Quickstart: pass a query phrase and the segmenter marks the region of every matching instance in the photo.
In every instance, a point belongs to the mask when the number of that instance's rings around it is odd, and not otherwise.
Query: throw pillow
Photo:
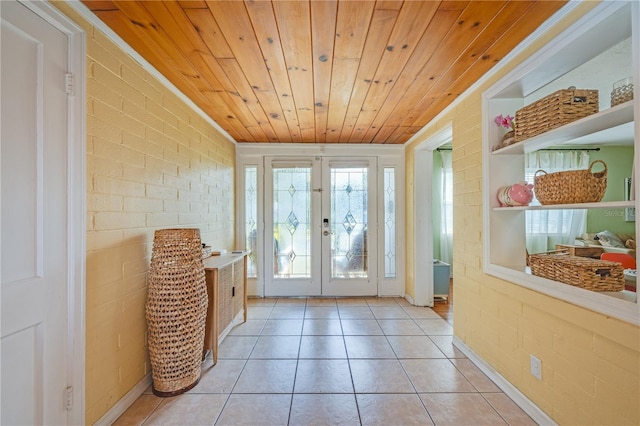
[[[625,246],[623,241],[615,234],[607,230],[597,233],[597,238],[601,245],[607,247],[611,247],[624,248]]]

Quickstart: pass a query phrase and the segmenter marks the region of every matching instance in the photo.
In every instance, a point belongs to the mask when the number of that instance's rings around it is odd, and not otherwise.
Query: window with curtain
[[[452,151],[448,150],[441,150],[440,152],[442,163],[442,174],[441,178],[442,190],[440,240],[440,256],[442,261],[451,264],[452,260],[453,240],[453,182],[452,159]]]
[[[555,249],[555,244],[573,244],[575,238],[586,231],[587,210],[583,209],[559,209],[557,210],[538,210],[526,212],[526,245],[529,253],[537,253]],[[548,173],[571,170],[584,169],[589,168],[589,156],[588,151],[574,150],[542,150],[525,155],[525,181],[533,184],[536,171],[543,170]],[[541,205],[535,197],[530,205]]]

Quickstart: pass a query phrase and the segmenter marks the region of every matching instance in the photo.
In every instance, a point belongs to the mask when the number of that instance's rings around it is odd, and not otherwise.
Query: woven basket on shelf
[[[584,257],[572,256],[560,251],[528,255],[528,259],[532,274],[538,276],[596,292],[611,291],[622,291],[624,287],[624,269],[620,263]]]
[[[547,173],[543,170],[536,171],[534,177],[534,193],[539,202],[543,205],[566,204],[595,202],[599,202],[603,197],[605,193],[607,185],[607,164],[600,160],[595,160],[590,165],[588,169],[567,171],[551,173]],[[596,163],[600,163],[604,166],[604,170],[599,172],[593,172],[592,169]]]
[[[154,394],[165,397],[177,395],[187,391],[197,384],[200,378],[205,328],[206,313],[208,301],[199,229],[165,229],[155,231],[149,276],[148,297],[146,307],[146,317],[149,331],[148,342],[151,364]]]
[[[535,102],[516,111],[515,128],[515,140],[519,142],[576,120],[598,112],[599,106],[598,90],[578,89],[569,88],[557,91]]]
[[[634,90],[633,85],[633,79],[629,77],[615,82],[611,94],[611,107],[613,107],[633,99],[633,94]]]

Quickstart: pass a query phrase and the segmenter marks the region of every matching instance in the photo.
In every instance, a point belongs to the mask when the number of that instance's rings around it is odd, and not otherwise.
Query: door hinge
[[[65,73],[65,88],[66,94],[70,96],[74,96],[74,74],[70,73]]]
[[[64,394],[65,404],[65,408],[67,411],[71,411],[73,407],[73,386],[69,386],[65,389]]]

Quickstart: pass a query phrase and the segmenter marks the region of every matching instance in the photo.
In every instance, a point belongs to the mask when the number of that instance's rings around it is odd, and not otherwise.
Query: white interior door
[[[65,393],[69,365],[67,361],[69,260],[67,241],[67,218],[68,206],[67,183],[67,123],[68,106],[64,83],[68,62],[68,40],[66,36],[18,2],[1,1],[0,5],[1,27],[1,199],[1,285],[1,424],[67,424],[68,420]]]
[[[268,156],[265,160],[265,260],[264,271],[266,296],[360,296],[377,294],[376,255],[377,251],[376,194],[376,158],[340,159],[326,157],[296,158],[282,159]]]

